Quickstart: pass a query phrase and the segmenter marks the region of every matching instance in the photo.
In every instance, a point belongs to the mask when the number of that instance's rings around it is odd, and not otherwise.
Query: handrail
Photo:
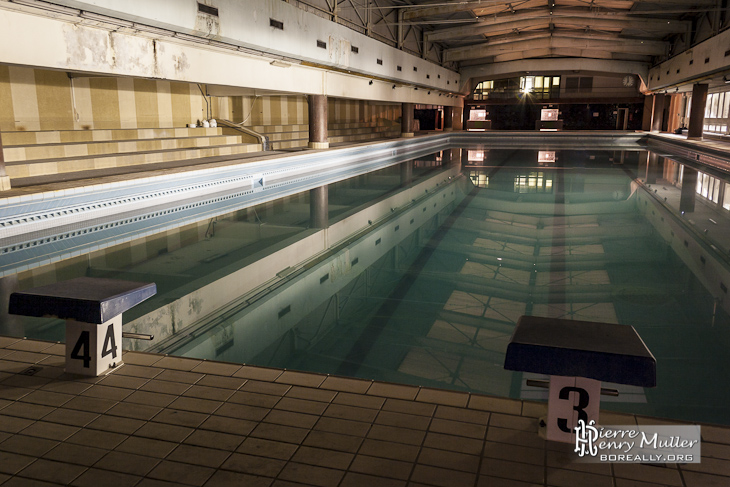
[[[248,135],[255,137],[259,142],[262,146],[263,151],[271,150],[271,147],[268,136],[254,131],[237,123],[224,119],[217,119],[218,124],[224,126],[240,131]]]

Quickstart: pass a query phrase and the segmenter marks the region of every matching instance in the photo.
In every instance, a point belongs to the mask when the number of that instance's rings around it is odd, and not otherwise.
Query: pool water
[[[270,332],[271,339],[254,347],[236,335],[236,327],[274,328],[277,324],[246,319],[246,314],[261,301],[279,299],[274,290],[252,302],[208,319],[205,328],[187,341],[166,340],[152,349],[166,353],[468,391],[524,399],[546,399],[546,390],[527,386],[524,380],[541,376],[503,370],[504,353],[518,317],[529,315],[633,325],[657,359],[658,387],[650,389],[607,383],[621,392],[617,398],[603,398],[602,408],[677,419],[729,424],[730,380],[730,323],[720,290],[711,287],[700,269],[705,265],[721,276],[729,273],[727,245],[720,231],[692,227],[709,211],[718,228],[730,222],[721,203],[697,193],[693,213],[679,206],[682,181],[651,169],[645,150],[551,150],[473,147],[462,158],[462,176],[445,183],[454,200],[437,211],[417,228],[403,228],[395,244],[381,246],[369,266],[356,265],[358,252],[365,256],[366,235],[342,245],[334,256],[291,278],[288,290],[310,301],[311,312],[298,317],[292,326]],[[308,197],[304,195],[250,209],[208,225],[203,236],[172,252],[160,252],[141,262],[112,264],[109,256],[103,265],[88,258],[64,276],[87,275],[157,281],[161,296],[125,314],[125,323],[183,294],[192,281],[210,282],[230,268],[240,268],[261,252],[307,235]],[[397,166],[329,186],[330,221],[349,215],[402,190],[401,171]],[[62,333],[57,322],[38,320],[14,325],[27,336],[61,339]],[[413,162],[414,182],[438,175],[445,157],[435,154]],[[684,228],[702,244],[704,262],[694,265],[674,234]],[[305,280],[307,273],[326,268],[331,271],[317,275],[318,283],[338,279],[336,292],[321,299]],[[414,200],[413,209],[394,211],[392,218],[408,219],[409,211],[420,213],[420,200]],[[335,272],[343,255],[347,255],[346,272]],[[679,162],[665,159],[665,168],[683,166]],[[388,219],[373,224],[373,231],[390,224]]]

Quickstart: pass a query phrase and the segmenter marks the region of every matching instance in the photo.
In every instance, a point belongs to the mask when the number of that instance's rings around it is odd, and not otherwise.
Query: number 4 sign
[[[573,428],[577,425],[580,418],[588,424],[590,420],[598,421],[600,403],[601,381],[580,377],[550,376],[547,425],[547,440],[571,443],[575,441],[575,432]]]
[[[86,323],[70,319],[66,323],[66,373],[77,374],[91,376],[98,376],[121,361],[122,327],[122,317],[119,315],[101,324]]]

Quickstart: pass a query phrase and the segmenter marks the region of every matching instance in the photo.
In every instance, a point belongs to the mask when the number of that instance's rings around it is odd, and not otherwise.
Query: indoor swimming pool
[[[602,399],[605,409],[686,420],[728,424],[730,320],[727,293],[730,276],[730,177],[685,159],[631,145],[590,149],[590,142],[575,147],[470,145],[464,148],[445,148],[328,185],[329,229],[310,228],[310,195],[308,191],[234,210],[226,214],[17,273],[13,282],[21,289],[80,276],[95,276],[157,283],[158,295],[124,314],[125,331],[156,334],[154,342],[124,342],[129,347],[170,354],[475,392],[524,399],[546,399],[546,390],[526,386],[525,380],[541,376],[503,370],[505,349],[518,317],[528,315],[633,325],[657,360],[657,388],[613,385],[621,395]],[[0,334],[62,341],[61,320],[4,316]]]

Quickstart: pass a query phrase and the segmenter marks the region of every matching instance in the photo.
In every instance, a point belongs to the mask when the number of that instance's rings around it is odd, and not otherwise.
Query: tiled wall
[[[197,85],[157,80],[103,77],[69,78],[65,72],[0,65],[0,131],[76,130],[175,127],[183,127],[187,124],[205,117],[206,107],[204,99]]]
[[[196,84],[132,78],[96,77],[69,78],[65,72],[0,65],[0,131],[72,130],[183,127],[190,123],[207,118],[208,111],[205,98]],[[227,118],[236,122],[245,121],[245,126],[308,124],[308,110],[306,96],[302,95],[258,96],[210,97],[210,117]],[[396,120],[400,115],[400,104],[378,104],[366,101],[329,98],[329,123],[365,122],[380,119]]]

